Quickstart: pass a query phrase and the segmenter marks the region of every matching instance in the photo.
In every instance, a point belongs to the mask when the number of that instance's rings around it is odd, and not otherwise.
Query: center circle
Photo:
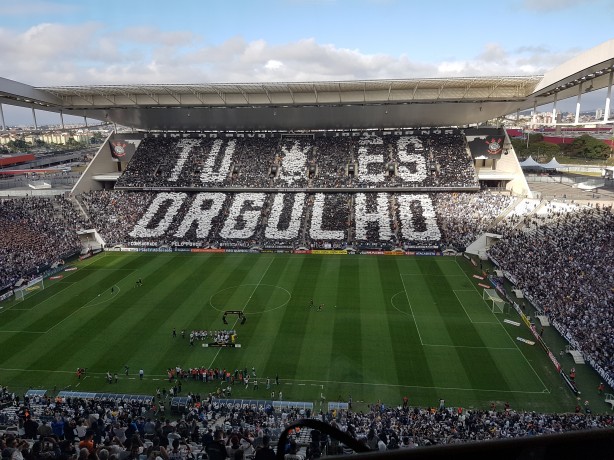
[[[210,306],[215,310],[221,312],[229,310],[245,310],[245,316],[251,315],[260,314],[278,309],[285,306],[289,303],[291,296],[290,292],[285,288],[275,285],[252,283],[254,284],[244,284],[228,287],[216,292],[210,297],[209,302]]]

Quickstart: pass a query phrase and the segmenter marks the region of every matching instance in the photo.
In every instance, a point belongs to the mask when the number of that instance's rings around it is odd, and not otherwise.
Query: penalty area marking
[[[37,303],[30,308],[20,309],[16,309],[9,307],[5,310],[0,312],[2,313],[13,310],[18,311],[30,311],[52,299],[52,298],[61,293],[65,290],[72,286],[73,283],[62,283],[67,285],[62,288],[57,292]],[[44,291],[45,290],[37,290],[33,295],[27,298],[27,299],[31,298]],[[56,283],[59,284],[61,283]],[[19,304],[14,304],[17,305]]]
[[[107,302],[112,299],[105,299],[99,302],[89,305],[96,299],[92,299],[84,304],[84,305],[80,307],[51,327],[43,333],[47,333],[51,331],[56,327],[80,311],[95,307],[104,303],[108,303]],[[96,300],[102,294],[108,290],[106,288],[103,292],[97,295]],[[115,285],[112,286],[117,288],[117,292],[119,292],[119,287]],[[115,292],[110,296],[115,297]]]
[[[93,308],[108,302],[113,298],[119,294],[120,290],[119,286],[113,284],[114,291],[109,298],[104,299],[95,303],[91,304],[94,300],[101,296],[106,290],[99,294],[98,294],[96,298],[91,300],[68,315],[45,331],[12,331],[0,330],[0,333],[18,333],[41,334],[45,334],[49,332],[66,320],[83,309]],[[33,309],[15,309],[15,311],[30,311]],[[33,308],[43,303],[47,300],[51,299],[53,296],[52,296],[47,299],[39,304],[35,305]],[[55,296],[61,292],[61,291],[53,295]]]
[[[390,300],[392,307],[396,310],[405,315],[409,316],[413,318],[413,315],[404,311],[403,311],[396,306],[393,299],[397,296],[403,294],[405,294],[405,291],[400,291],[392,295],[392,296]]]
[[[222,309],[217,308],[213,301],[214,297],[222,292],[234,289],[235,290],[247,286],[256,286],[251,295],[249,301],[258,288],[264,286],[284,291],[287,295],[287,300],[279,305],[264,310],[260,312],[248,313],[244,313],[245,316],[252,315],[257,315],[277,310],[286,306],[290,302],[291,298],[291,293],[286,289],[280,286],[276,285],[258,283],[248,283],[229,287],[222,289],[216,292],[210,297],[209,302],[210,307],[216,311],[220,312],[224,312],[228,310],[228,308]]]
[[[499,321],[490,321],[492,322],[485,321],[477,322],[472,319],[459,296],[458,297],[457,290],[453,290],[453,292],[465,314],[469,320],[472,324],[493,324],[500,325]],[[463,290],[463,292],[467,292],[469,290]],[[480,299],[481,302],[484,303],[483,299]],[[471,291],[468,292],[474,292],[475,294],[475,290]]]
[[[400,292],[404,293],[409,307],[410,308],[411,316],[414,322],[415,327],[419,337],[420,342],[421,346],[424,343],[422,339],[421,335],[416,318],[414,314],[413,310],[406,287],[404,282],[403,275],[400,276],[404,289]],[[400,310],[395,306],[395,309],[404,313]],[[391,299],[391,304],[392,302],[392,298],[394,298],[394,295]],[[399,291],[399,293],[395,294],[395,296],[400,293]]]
[[[421,345],[425,347],[436,347],[459,348],[482,349],[505,350],[511,350],[518,351],[518,347],[495,347],[479,346],[481,347],[473,346],[454,345],[444,344],[434,344],[422,343]],[[391,297],[391,304],[394,309],[407,316],[411,317],[415,320],[412,315],[408,313],[403,311],[396,306],[393,299],[397,296],[406,293],[403,291],[399,291]],[[485,324],[500,324],[496,323],[489,322]]]
[[[529,367],[540,382],[546,391],[547,387],[533,366],[519,347],[515,340],[511,336],[506,328],[500,323],[501,327],[509,337],[511,341],[519,351],[522,356]],[[458,262],[455,257],[455,260],[459,268],[464,274],[471,283],[469,276],[462,268]],[[476,292],[480,295],[481,293],[473,283],[472,284]],[[493,313],[492,314],[494,318],[498,317]],[[484,301],[485,305],[487,303]]]
[[[110,300],[118,295],[121,289],[118,285],[112,285],[113,291],[110,296],[110,298],[106,298],[106,297],[97,302],[90,305],[90,303],[94,301],[92,300],[87,303],[82,307],[80,308],[92,308],[105,303],[109,302]],[[109,289],[107,289],[101,293],[97,295],[96,300],[103,294]]]

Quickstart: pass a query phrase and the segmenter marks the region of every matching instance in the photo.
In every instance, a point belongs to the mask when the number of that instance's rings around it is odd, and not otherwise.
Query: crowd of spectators
[[[178,187],[209,188],[228,187],[253,188],[338,188],[355,187],[359,188],[382,187],[478,187],[477,177],[471,158],[467,152],[465,138],[460,134],[425,134],[418,136],[383,135],[371,133],[359,136],[315,137],[307,135],[281,137],[231,137],[210,138],[148,137],[141,142],[128,166],[117,182],[117,186],[130,188],[151,187]]]
[[[306,234],[306,242],[309,247],[316,249],[339,249],[347,246],[349,235],[349,229],[351,225],[351,210],[353,202],[352,195],[339,193],[335,194],[328,194],[318,193],[309,195],[308,202],[311,209],[310,215],[309,230]]]
[[[378,246],[383,245],[390,247],[396,246],[396,234],[393,234],[393,210],[394,202],[392,196],[384,193],[356,194],[354,197],[355,204],[354,211],[355,230],[354,240],[356,244],[361,247],[372,245]]]
[[[510,196],[482,191],[482,192],[470,194],[466,193],[444,193],[434,194],[433,198],[438,218],[439,227],[441,231],[441,243],[445,246],[460,248],[464,248],[473,242],[492,225],[497,218],[514,202],[514,198]]]
[[[561,331],[588,357],[595,361],[610,377],[614,379],[614,273],[611,269],[614,252],[614,215],[611,207],[581,207],[574,212],[552,208],[545,214],[538,214],[530,216],[524,226],[515,229],[490,249],[490,255],[501,267],[512,275],[518,287],[549,319]]]
[[[11,285],[23,277],[34,276],[44,269],[68,255],[80,251],[80,246],[77,231],[85,226],[82,218],[78,214],[71,203],[63,197],[29,197],[0,200],[0,233],[2,237],[0,241],[0,288]]]
[[[348,165],[355,165],[355,158],[353,154],[353,147],[351,139],[342,137],[319,137],[314,140],[313,156],[309,160],[309,166],[315,167],[315,174],[309,185],[314,187],[333,188],[343,188],[352,185],[352,174],[348,169]],[[354,169],[354,173],[358,172]]]
[[[123,174],[122,174],[115,185],[129,187],[137,184],[144,187],[156,185],[166,178],[166,174],[170,175],[173,158],[172,153],[179,142],[179,138],[144,138],[140,144]]]
[[[495,221],[515,201],[512,197],[487,192],[471,193],[389,194],[383,193],[350,194],[340,193],[298,193],[260,194],[207,192],[203,193],[165,193],[157,195],[151,192],[123,191],[98,191],[82,194],[82,201],[94,225],[108,245],[124,243],[129,244],[207,247],[326,248],[344,248],[348,246],[371,247],[403,247],[415,245],[429,245],[463,249],[492,225]],[[176,213],[171,213],[171,222],[162,224],[160,220],[173,205],[177,207]],[[152,217],[138,230],[134,230],[145,214],[146,209]],[[146,229],[162,228],[158,234]],[[210,226],[203,226],[202,221],[210,221]]]
[[[339,410],[330,411],[279,407],[229,404],[211,394],[205,397],[191,393],[187,398],[191,401],[184,414],[172,419],[161,414],[160,407],[169,404],[168,397],[161,396],[149,406],[114,400],[38,397],[14,401],[10,411],[5,408],[0,413],[10,412],[11,417],[0,431],[2,459],[78,459],[117,460],[145,458],[152,460],[192,460],[206,455],[212,460],[262,458],[258,452],[275,446],[285,427],[299,419],[312,418],[324,422],[364,443],[370,450],[383,451],[427,446],[524,437],[606,427],[614,425],[613,415],[594,415],[578,410],[570,413],[552,414],[518,411],[509,407],[465,410],[458,407],[419,408],[406,405],[390,408],[378,402],[365,411]],[[283,449],[292,455],[310,459],[326,455],[352,452],[332,436],[317,430],[306,429],[292,434]]]
[[[267,206],[263,211],[264,217],[263,222],[265,229],[263,236],[262,245],[267,248],[276,247],[297,247],[301,245],[304,239],[303,228],[302,223],[304,222],[307,210],[307,206],[305,206],[306,194],[302,193],[289,193],[285,194],[276,194],[271,196],[267,201]]]
[[[108,246],[127,241],[129,232],[133,229],[141,215],[151,202],[154,196],[147,192],[126,192],[109,190],[87,192],[78,196],[93,226],[98,232]]]
[[[372,450],[384,450],[441,444],[451,444],[476,441],[503,439],[565,432],[607,426],[614,424],[612,416],[595,416],[579,412],[560,414],[549,414],[518,411],[510,409],[470,410],[455,407],[449,408],[387,408],[379,406],[366,413],[346,413],[336,422],[343,430],[364,441]]]

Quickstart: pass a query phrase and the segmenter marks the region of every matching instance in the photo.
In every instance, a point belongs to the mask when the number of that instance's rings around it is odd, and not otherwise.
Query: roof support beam
[[[138,105],[137,99],[136,95],[128,91],[123,89],[124,88],[119,88],[118,91],[125,96],[132,102],[136,105]]]
[[[216,92],[224,104],[226,104],[226,94],[220,91],[217,87],[218,86],[213,86],[214,91]]]
[[[156,104],[160,105],[160,96],[156,95],[158,94],[152,93],[151,91],[146,94],[151,98],[152,102],[153,100]],[[173,97],[176,97],[170,92],[169,90],[169,94]]]
[[[288,91],[290,94],[293,104],[295,104],[296,103],[294,94],[293,93],[290,87],[288,86],[290,85],[286,85],[286,87]]]
[[[501,84],[503,80],[501,79],[500,78],[491,88],[491,90],[488,96],[489,98],[492,97],[492,96],[496,90]]]
[[[261,87],[262,89],[265,93],[270,104],[271,102],[272,104],[272,100],[271,98],[268,90],[267,89],[263,84]]]
[[[477,80],[473,79],[469,81],[467,86],[465,87],[465,91],[462,98],[465,99],[468,93],[472,86],[472,84]]]
[[[201,104],[205,105],[205,103],[204,98],[203,98],[201,93],[194,88],[190,87],[188,87],[189,89],[195,97],[199,100]]]
[[[179,104],[181,104],[181,95],[168,87],[163,87],[174,100]]]
[[[445,80],[441,85],[438,92],[437,99],[438,100],[440,99],[442,91],[444,90],[446,86],[449,81],[450,80]]]
[[[243,89],[242,87],[237,87],[239,91],[242,95],[247,103],[249,104],[249,98],[247,94]]]
[[[116,103],[114,98],[111,97],[113,96],[108,96],[103,93],[100,93],[101,98],[102,97],[113,105],[117,104]]]
[[[416,83],[413,91],[411,100],[414,100],[415,98],[416,93],[419,86],[419,81],[416,81]]]

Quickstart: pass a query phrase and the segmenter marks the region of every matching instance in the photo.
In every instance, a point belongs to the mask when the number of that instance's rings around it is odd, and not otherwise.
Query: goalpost
[[[29,295],[44,289],[44,281],[42,277],[39,277],[34,280],[30,281],[27,285],[14,289],[15,301],[22,301]]]
[[[484,289],[483,294],[483,299],[489,306],[492,312],[496,314],[502,314],[506,312],[506,307],[507,303],[502,299],[499,296],[495,289]]]

